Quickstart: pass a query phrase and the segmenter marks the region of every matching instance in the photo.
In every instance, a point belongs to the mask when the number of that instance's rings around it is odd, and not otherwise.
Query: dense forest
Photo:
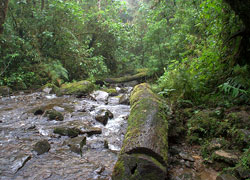
[[[120,76],[136,69],[148,68],[155,80],[157,88],[165,95],[172,94],[176,99],[189,100],[193,103],[217,103],[219,96],[224,103],[244,103],[249,101],[249,64],[248,60],[249,50],[249,34],[240,17],[236,15],[229,5],[221,0],[195,1],[125,1],[31,1],[3,1],[1,23],[6,15],[5,24],[1,25],[4,30],[1,36],[1,76],[0,85],[6,85],[15,89],[37,88],[48,83],[59,85],[64,82],[82,79],[89,79],[94,80],[104,76]],[[213,102],[213,97],[217,100]]]
[[[175,137],[185,133],[187,141],[191,144],[199,144],[204,158],[209,162],[211,156],[209,147],[212,139],[220,137],[227,148],[242,152],[240,161],[225,169],[233,174],[239,166],[249,172],[250,168],[249,145],[249,115],[245,121],[238,121],[238,115],[243,116],[242,111],[249,113],[250,94],[250,1],[230,0],[126,0],[74,0],[0,0],[0,86],[9,87],[15,91],[26,90],[36,90],[46,86],[55,86],[59,88],[62,84],[86,80],[101,85],[108,86],[107,78],[122,77],[141,72],[145,72],[147,82],[151,84],[152,89],[164,99],[171,110],[173,116],[178,120],[174,123],[175,131]],[[246,133],[248,140],[244,138]],[[191,116],[191,120],[187,121]]]

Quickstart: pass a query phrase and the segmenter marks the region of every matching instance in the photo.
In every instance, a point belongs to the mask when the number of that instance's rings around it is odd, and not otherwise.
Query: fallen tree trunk
[[[122,149],[117,162],[114,168],[112,176],[112,180],[165,180],[166,176],[167,164],[167,151],[168,143],[167,138],[168,124],[164,110],[164,106],[160,98],[151,91],[149,85],[145,83],[136,86],[133,91],[131,97],[130,101],[131,105],[131,112],[128,121],[128,127],[127,132],[124,139]]]
[[[138,74],[123,76],[125,77],[115,78],[107,78],[103,80],[105,82],[111,84],[118,83],[131,82],[129,81],[140,80],[145,79],[149,77],[150,77],[148,70],[145,70],[145,71],[137,73]]]

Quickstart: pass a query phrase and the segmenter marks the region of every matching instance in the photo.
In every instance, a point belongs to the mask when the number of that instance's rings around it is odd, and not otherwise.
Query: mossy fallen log
[[[136,80],[140,80],[145,79],[150,77],[150,74],[148,69],[144,69],[139,71],[135,74],[133,75],[128,75],[123,77],[115,78],[107,78],[103,80],[105,82],[110,84],[119,83],[123,83],[132,81]]]
[[[112,180],[165,180],[166,176],[167,164],[167,157],[168,142],[167,138],[168,124],[166,117],[165,110],[163,103],[159,97],[152,92],[148,84],[144,83],[136,86],[133,91],[131,97],[130,101],[131,107],[131,112],[128,121],[128,127],[127,132],[124,139],[122,149],[117,162],[114,168],[112,176]]]

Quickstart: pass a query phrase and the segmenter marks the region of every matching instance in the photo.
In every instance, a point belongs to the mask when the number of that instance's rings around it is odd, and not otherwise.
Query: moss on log
[[[137,74],[124,76],[125,77],[115,78],[107,78],[103,80],[104,82],[112,84],[117,83],[121,83],[128,82],[136,80],[146,79],[146,78],[150,77],[150,73],[149,73],[148,69],[144,69],[140,71]]]
[[[131,97],[130,101],[131,105],[131,113],[128,120],[128,127],[123,144],[122,149],[117,162],[114,168],[112,176],[112,180],[163,180],[166,178],[168,141],[167,140],[168,123],[164,111],[164,107],[163,103],[159,97],[152,92],[148,84],[144,83],[136,86],[133,91]]]

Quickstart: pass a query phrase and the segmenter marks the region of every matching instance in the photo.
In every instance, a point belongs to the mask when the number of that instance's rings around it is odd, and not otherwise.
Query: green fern
[[[229,77],[227,81],[219,86],[218,86],[221,91],[233,97],[233,98],[237,98],[241,97],[246,98],[246,101],[248,101],[250,92],[250,86],[249,77],[250,79],[249,70],[249,66],[245,65],[246,66],[240,66],[238,65],[234,67],[231,77]]]
[[[68,72],[63,66],[60,61],[56,60],[54,61],[50,61],[52,62],[42,64],[43,69],[46,74],[47,74],[52,83],[56,84],[56,82],[57,84],[59,79],[68,80]]]

